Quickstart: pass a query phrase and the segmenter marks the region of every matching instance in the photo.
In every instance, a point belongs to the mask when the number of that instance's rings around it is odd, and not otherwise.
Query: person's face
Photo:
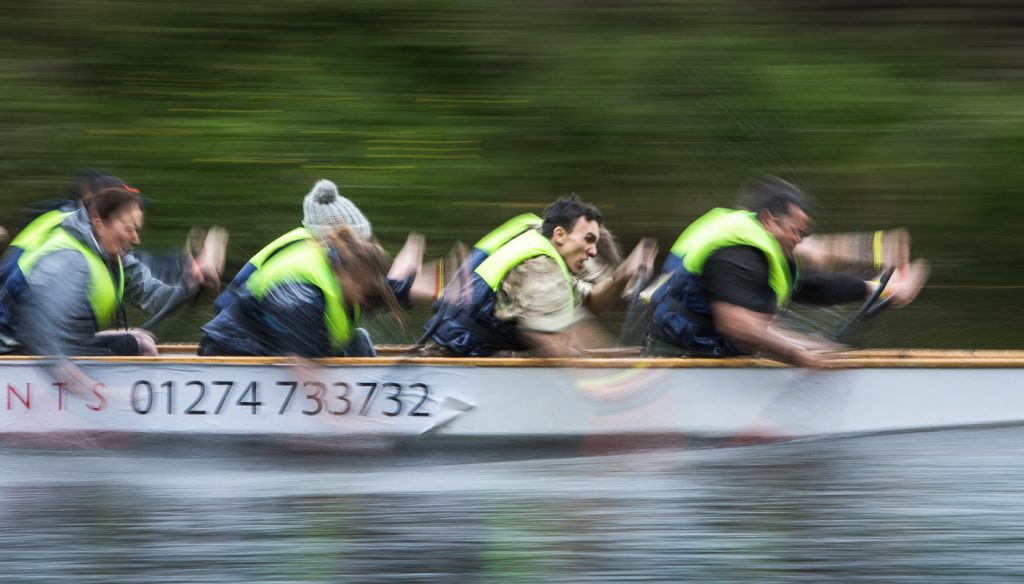
[[[793,250],[810,232],[811,222],[807,214],[797,206],[791,204],[787,215],[778,217],[769,213],[764,223],[766,229],[779,243],[785,253],[790,256]]]
[[[572,273],[578,274],[583,271],[587,260],[597,254],[596,245],[600,235],[600,225],[596,222],[581,215],[577,220],[570,232],[559,226],[555,228],[552,235],[552,242]]]
[[[143,226],[143,210],[137,205],[127,205],[114,213],[105,221],[97,217],[92,218],[94,233],[98,242],[103,250],[112,257],[121,257],[133,247],[140,243],[139,233]]]

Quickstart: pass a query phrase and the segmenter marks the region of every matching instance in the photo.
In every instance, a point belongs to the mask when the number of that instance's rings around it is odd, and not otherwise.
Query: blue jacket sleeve
[[[387,283],[397,301],[401,307],[408,310],[412,307],[412,302],[410,294],[415,278],[415,273],[401,280],[391,278],[387,278]]]
[[[175,284],[168,284],[154,276],[149,268],[135,253],[128,253],[122,260],[125,277],[125,299],[149,313],[154,314],[161,310],[166,305],[177,302],[186,297],[197,287],[197,283],[190,278],[186,273],[182,273],[179,281]]]

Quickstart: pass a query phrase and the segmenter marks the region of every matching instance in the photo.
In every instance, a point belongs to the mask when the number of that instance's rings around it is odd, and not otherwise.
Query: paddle
[[[650,282],[651,277],[651,273],[647,265],[641,265],[638,270],[636,275],[636,279],[621,331],[618,338],[618,345],[624,345],[633,340],[638,336],[638,329],[647,324],[647,319],[640,314],[643,310],[640,299],[641,294]]]
[[[864,320],[869,319],[875,316],[883,310],[890,304],[891,296],[883,299],[879,300],[896,269],[890,266],[881,276],[877,287],[861,306],[833,336],[833,340],[841,343],[846,342],[850,333],[858,323]]]

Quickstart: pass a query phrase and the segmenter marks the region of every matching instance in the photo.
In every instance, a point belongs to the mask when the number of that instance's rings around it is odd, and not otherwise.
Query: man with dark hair
[[[469,266],[471,272],[462,285],[462,289],[446,294],[432,320],[426,325],[431,344],[429,351],[452,356],[489,356],[524,350],[547,356],[564,356],[578,354],[581,345],[568,332],[579,319],[579,309],[583,304],[601,306],[610,304],[609,299],[619,296],[641,262],[645,259],[642,253],[635,253],[618,267],[611,277],[589,288],[586,295],[580,293],[578,277],[586,268],[588,260],[596,255],[603,219],[600,211],[575,196],[556,200],[546,208],[540,227],[523,222],[512,229],[506,224],[484,239],[489,242],[500,241],[499,245],[481,251],[479,262]]]
[[[784,213],[788,204],[793,204],[809,215],[814,216],[813,206],[804,192],[793,184],[774,176],[766,175],[760,175],[748,179],[740,186],[738,201],[739,206],[746,209],[756,211],[762,209],[766,209],[774,213]]]
[[[827,355],[818,351],[827,345],[819,341],[773,325],[773,316],[790,302],[830,305],[860,300],[872,292],[877,284],[848,275],[833,273],[799,273],[792,251],[810,233],[812,209],[801,189],[773,176],[747,181],[748,196],[743,204],[750,210],[714,209],[691,224],[674,244],[665,266],[672,268],[671,278],[652,296],[653,313],[646,352],[659,355],[684,355],[710,357],[763,353],[798,366],[827,367]],[[907,305],[916,295],[927,276],[927,264],[919,263],[903,267],[905,271],[891,282],[887,291],[894,306]]]
[[[576,194],[569,197],[561,198],[550,204],[544,211],[543,220],[540,230],[543,235],[550,238],[554,235],[554,231],[558,226],[566,230],[571,232],[581,218],[587,221],[596,223],[598,228],[603,225],[603,216],[597,208],[583,201]]]

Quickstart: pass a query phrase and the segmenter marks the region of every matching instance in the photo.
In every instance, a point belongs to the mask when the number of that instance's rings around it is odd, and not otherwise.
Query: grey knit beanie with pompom
[[[369,221],[356,205],[346,198],[341,196],[336,185],[331,180],[321,179],[316,183],[312,189],[305,197],[303,205],[304,214],[302,225],[311,232],[321,237],[325,237],[334,229],[342,225],[348,225],[360,238],[369,239],[372,235],[372,228]]]

